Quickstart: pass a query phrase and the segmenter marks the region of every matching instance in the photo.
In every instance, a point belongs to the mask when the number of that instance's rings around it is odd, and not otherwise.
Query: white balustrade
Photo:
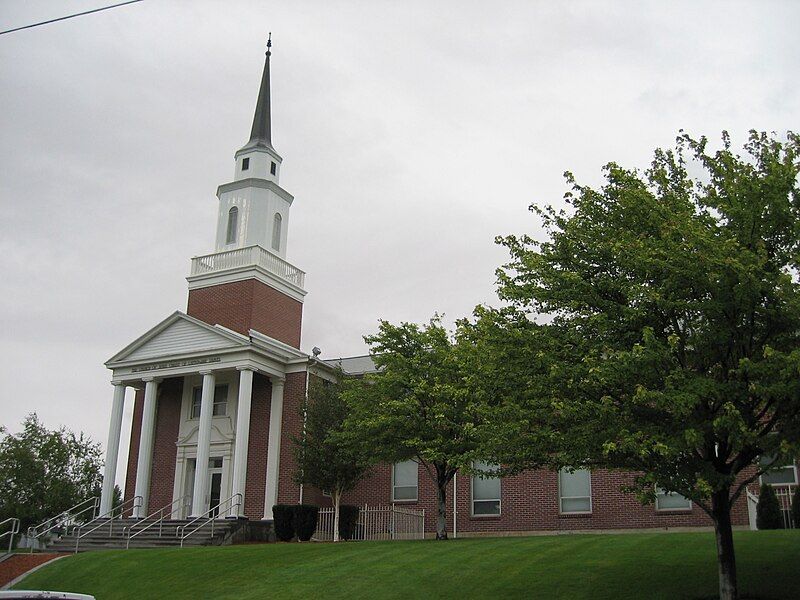
[[[259,246],[255,245],[196,257],[192,259],[190,276],[213,273],[231,269],[253,266],[257,266],[303,289],[305,273],[301,270],[271,252]]]

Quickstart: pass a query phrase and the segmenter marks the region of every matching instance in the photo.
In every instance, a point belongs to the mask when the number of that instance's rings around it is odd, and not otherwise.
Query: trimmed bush
[[[291,541],[295,535],[294,520],[294,505],[288,505],[281,504],[273,506],[273,514],[275,534],[278,540],[286,542]]]
[[[351,505],[340,505],[339,510],[339,522],[338,529],[340,538],[344,540],[351,540],[354,536],[360,507]]]
[[[294,529],[300,541],[309,541],[315,532],[317,527],[319,507],[314,505],[308,505],[302,504],[294,506]]]
[[[756,522],[758,530],[781,529],[783,526],[779,502],[774,490],[771,485],[766,484],[762,484],[760,489],[759,500],[757,506],[757,511]]]
[[[800,529],[800,486],[798,486],[795,491],[792,502],[792,515],[794,522],[795,528]]]

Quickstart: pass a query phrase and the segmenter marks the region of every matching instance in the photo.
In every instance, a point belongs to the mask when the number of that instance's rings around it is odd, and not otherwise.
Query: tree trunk
[[[333,538],[333,542],[339,542],[339,517],[340,499],[341,493],[337,490],[332,490],[332,497],[334,508]]]
[[[446,521],[446,489],[447,481],[442,482],[441,479],[437,484],[438,507],[437,514],[437,521],[436,540],[448,540]]]
[[[720,600],[739,600],[738,588],[731,517],[730,489],[726,487],[712,494],[712,515],[714,520],[718,558],[719,592]]]

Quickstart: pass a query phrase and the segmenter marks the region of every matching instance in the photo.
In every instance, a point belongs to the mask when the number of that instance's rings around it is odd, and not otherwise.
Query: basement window
[[[591,475],[589,469],[561,469],[559,472],[559,500],[560,504],[559,509],[561,514],[587,514],[592,512],[591,497]]]
[[[797,485],[797,474],[795,465],[789,464],[790,465],[776,466],[769,471],[760,476],[761,484],[765,483],[771,485]],[[761,467],[775,463],[775,457],[768,455],[762,455],[758,461]]]
[[[497,516],[501,514],[501,479],[497,477],[482,477],[475,474],[472,478],[472,516]],[[497,465],[491,465],[485,462],[475,461],[472,467],[479,472],[485,472],[494,470]]]
[[[241,170],[244,171],[249,170],[249,157],[247,157],[242,159]]]
[[[418,463],[413,460],[408,460],[403,462],[394,464],[392,468],[392,501],[416,501],[418,498]]]
[[[687,511],[692,509],[691,500],[676,492],[669,492],[659,487],[656,492],[656,511],[667,511],[682,510]]]

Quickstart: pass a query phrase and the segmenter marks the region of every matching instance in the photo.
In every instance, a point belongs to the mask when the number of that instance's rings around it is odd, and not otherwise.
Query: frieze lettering
[[[131,372],[144,372],[164,369],[175,368],[221,362],[221,357],[211,357],[209,358],[200,358],[151,364],[133,368]]]

